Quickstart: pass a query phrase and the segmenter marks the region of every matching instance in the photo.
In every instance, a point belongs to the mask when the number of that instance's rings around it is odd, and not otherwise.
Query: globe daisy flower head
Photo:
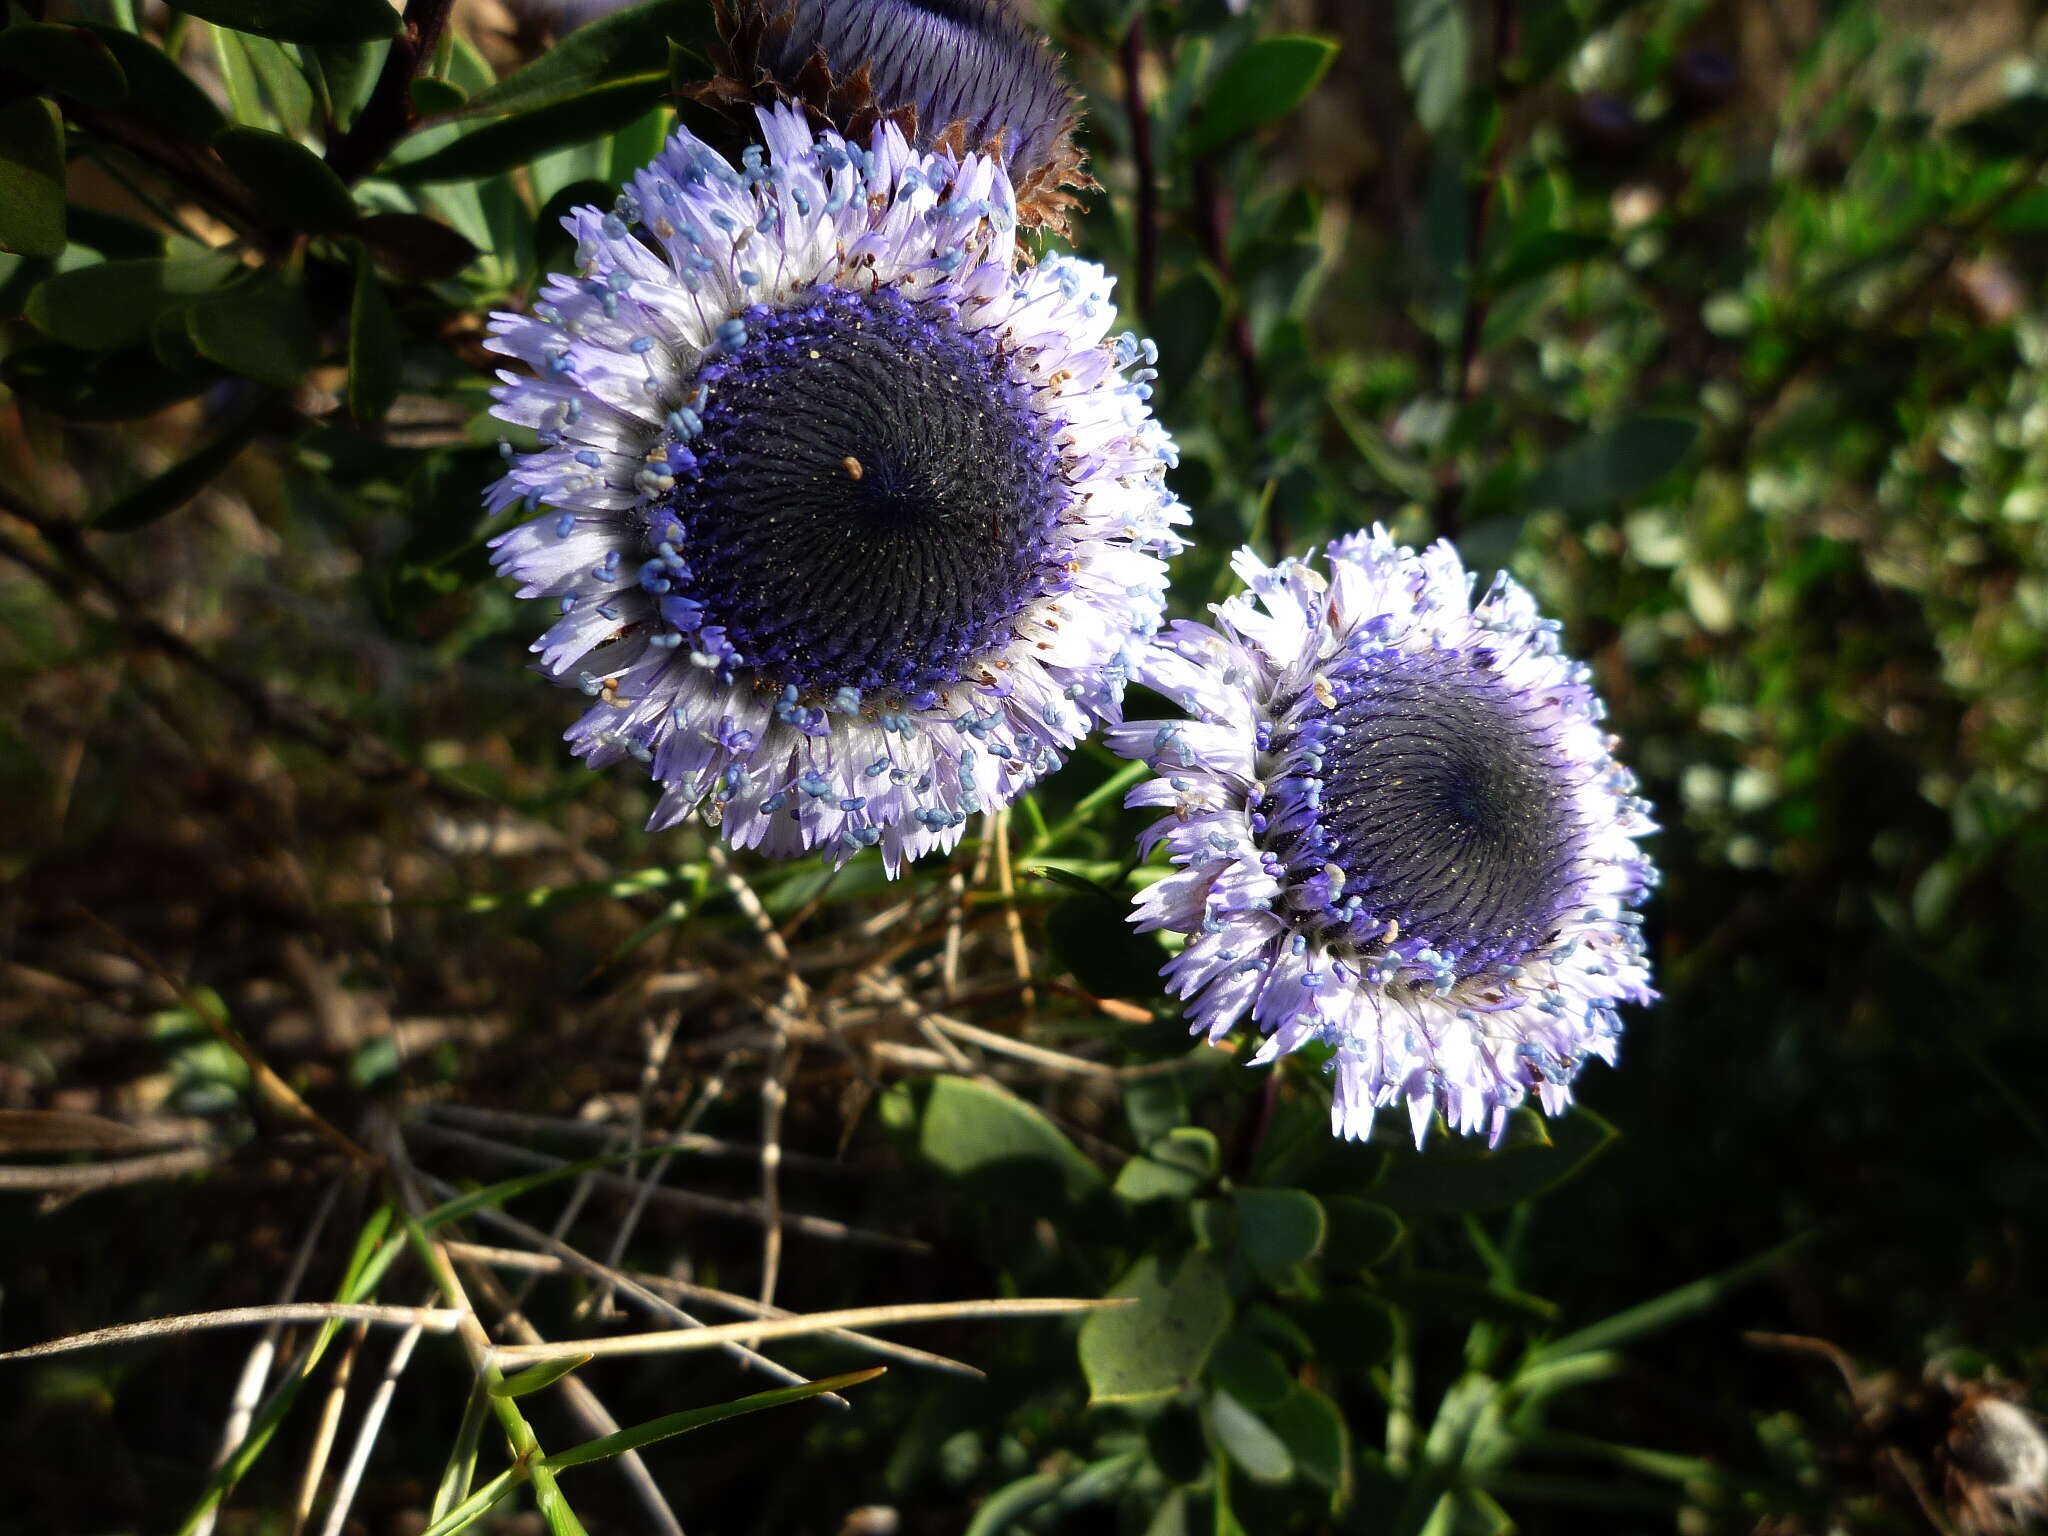
[[[707,101],[729,108],[789,102],[801,105],[819,127],[830,125],[863,142],[878,119],[894,120],[921,150],[978,151],[1007,165],[1023,223],[1065,233],[1076,190],[1094,187],[1072,136],[1079,118],[1075,94],[1045,36],[1014,13],[1012,0],[714,0],[720,38],[719,75],[701,93]]]
[[[1293,559],[1270,568],[1246,549],[1234,562],[1249,591],[1216,607],[1216,627],[1181,621],[1160,638],[1139,677],[1191,713],[1189,721],[1127,723],[1110,734],[1111,746],[1155,770],[1127,802],[1170,812],[1144,836],[1147,850],[1164,840],[1178,869],[1139,895],[1133,920],[1142,930],[1177,930],[1190,940],[1164,971],[1198,1030],[1218,1040],[1248,1015],[1267,1035],[1255,1064],[1318,1040],[1333,1048],[1333,1130],[1362,1140],[1380,1109],[1405,1105],[1418,1146],[1437,1111],[1457,1130],[1501,1137],[1509,1111],[1533,1092],[1549,1114],[1562,1111],[1586,1059],[1615,1060],[1621,1003],[1653,999],[1637,911],[1656,877],[1637,840],[1654,828],[1633,776],[1617,762],[1586,667],[1567,658],[1527,592],[1503,574],[1479,596],[1447,541],[1415,553],[1377,528],[1333,543],[1326,573]]]
[[[592,766],[635,758],[664,786],[651,824],[665,827],[700,809],[734,846],[843,858],[877,845],[887,866],[957,843],[968,815],[1006,806],[1099,721],[1116,719],[1128,670],[1161,620],[1167,555],[1187,514],[1162,486],[1173,447],[1148,410],[1150,345],[1120,334],[1101,268],[1061,257],[1018,269],[1009,182],[986,157],[918,152],[888,123],[863,147],[780,109],[761,114],[764,139],[736,166],[684,132],[631,181],[613,209],[573,212],[579,270],[550,278],[531,314],[495,314],[488,346],[526,366],[500,372],[495,414],[539,435],[487,494],[489,507],[539,514],[492,541],[494,564],[555,619],[534,646],[544,673],[595,701],[567,736]]]

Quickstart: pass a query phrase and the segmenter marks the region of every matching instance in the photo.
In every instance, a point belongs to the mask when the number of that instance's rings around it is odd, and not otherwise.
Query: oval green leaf
[[[37,88],[93,106],[109,107],[128,95],[127,76],[106,43],[84,27],[46,23],[19,22],[0,28],[0,72],[11,74]]]
[[[236,177],[256,196],[260,204],[297,230],[325,234],[349,226],[357,216],[352,196],[338,175],[315,153],[292,138],[260,128],[235,126],[215,136],[213,147]]]
[[[1079,1360],[1094,1404],[1140,1402],[1172,1395],[1197,1381],[1230,1321],[1231,1305],[1224,1269],[1214,1258],[1197,1251],[1165,1266],[1153,1255],[1139,1259],[1110,1292],[1111,1296],[1135,1298],[1135,1305],[1090,1313],[1079,1332]]]
[[[226,119],[201,87],[159,49],[137,35],[110,26],[92,25],[87,28],[109,52],[123,71],[129,89],[123,111],[155,130],[183,139],[205,141],[226,125]]]
[[[56,256],[63,251],[66,239],[64,138],[61,117],[54,102],[40,97],[23,97],[0,108],[0,249],[24,256]]]
[[[1292,113],[1320,81],[1338,50],[1335,40],[1308,35],[1283,35],[1258,39],[1229,59],[1203,92],[1201,110],[1189,144],[1192,154],[1210,154],[1239,140],[1260,127]]]
[[[302,291],[278,272],[264,271],[239,281],[187,311],[187,328],[197,352],[232,371],[280,388],[291,389],[318,354]]]
[[[1239,1189],[1234,1196],[1241,1242],[1246,1259],[1268,1284],[1283,1285],[1290,1283],[1294,1267],[1312,1257],[1321,1248],[1328,1225],[1321,1203],[1304,1191],[1292,1189],[1252,1189]]]
[[[1283,1440],[1254,1413],[1225,1390],[1214,1391],[1205,1411],[1210,1428],[1231,1459],[1256,1483],[1279,1484],[1291,1480],[1295,1471],[1294,1460]]]
[[[649,73],[629,77],[474,129],[442,148],[411,161],[386,165],[384,174],[406,183],[458,181],[493,175],[525,165],[541,154],[614,131],[637,119],[667,93],[666,73]]]
[[[32,292],[25,307],[26,318],[53,339],[81,348],[110,351],[144,343],[160,313],[210,294],[239,268],[235,258],[224,253],[193,257],[107,261],[75,268],[47,279]]]
[[[996,1087],[964,1078],[944,1077],[931,1082],[917,1127],[917,1147],[924,1159],[954,1177],[1005,1178],[1033,1169],[1055,1181],[1068,1200],[1078,1201],[1103,1188],[1102,1173],[1040,1111]]]
[[[220,26],[282,41],[301,43],[340,43],[363,42],[392,37],[396,29],[399,15],[383,0],[180,0],[179,9]]]
[[[670,4],[636,5],[583,26],[529,64],[469,99],[466,115],[520,112],[567,99],[627,76],[645,73],[652,58],[666,58],[668,39],[705,40],[709,8],[695,0],[670,0]]]

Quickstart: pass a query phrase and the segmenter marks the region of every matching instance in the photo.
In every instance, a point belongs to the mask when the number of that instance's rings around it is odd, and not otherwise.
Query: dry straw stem
[[[761,1320],[688,1330],[665,1331],[524,1346],[500,1346],[495,1353],[498,1363],[522,1365],[575,1355],[608,1356],[667,1353],[714,1347],[731,1342],[757,1343],[769,1339],[804,1336],[836,1329],[864,1329],[920,1322],[1059,1316],[1130,1305],[1133,1299],[1018,1298],[930,1304],[912,1304],[846,1309],[773,1320]]]
[[[200,1171],[220,1161],[224,1154],[214,1148],[196,1147],[99,1163],[43,1167],[0,1166],[0,1191],[43,1192],[76,1195]]]
[[[729,1292],[645,1272],[626,1272],[628,1278],[652,1291],[757,1317],[781,1319],[800,1315]],[[881,1357],[979,1379],[986,1374],[972,1365],[940,1355],[847,1330],[831,1328],[825,1335]],[[476,1244],[449,1243],[449,1252],[459,1260],[543,1275],[568,1273],[576,1267],[550,1255]]]
[[[293,1303],[262,1305],[175,1316],[99,1329],[1,1353],[0,1360],[35,1358],[97,1346],[220,1328],[279,1322],[353,1322],[417,1327],[436,1334],[456,1332],[465,1313],[457,1309],[345,1303]]]
[[[648,1289],[620,1270],[586,1256],[567,1243],[487,1205],[471,1213],[473,1217],[547,1251],[563,1264],[615,1288],[632,1300],[665,1321],[693,1329],[706,1326],[672,1302]],[[759,1368],[785,1385],[807,1385],[809,1378],[739,1344],[727,1346],[743,1367]],[[438,1180],[422,1174],[435,1193],[450,1196],[456,1192]],[[459,1257],[453,1244],[446,1244],[452,1256]],[[844,1399],[834,1400],[845,1407]]]

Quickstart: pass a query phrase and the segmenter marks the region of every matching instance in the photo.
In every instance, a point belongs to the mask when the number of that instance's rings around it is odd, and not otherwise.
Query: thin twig
[[[238,1381],[213,1467],[219,1469],[238,1451],[247,1435],[262,1394],[284,1325],[275,1321],[266,1327],[248,1356]],[[302,1283],[313,1252],[340,1193],[344,1181],[331,1182],[317,1204],[278,1292],[280,1303],[288,1303]],[[192,1527],[190,1536],[210,1536],[218,1520],[219,1502],[209,1505]]]
[[[394,1347],[376,1391],[364,1414],[322,1529],[322,1536],[340,1536],[398,1384],[423,1333],[415,1326],[402,1334]]]
[[[632,1271],[629,1277],[653,1292],[671,1294],[679,1300],[700,1302],[752,1317],[785,1318],[799,1315],[778,1307],[766,1306],[750,1298],[656,1274]],[[981,1377],[986,1374],[978,1368],[952,1358],[843,1329],[831,1329],[822,1336],[852,1344],[875,1355],[959,1375]],[[485,1263],[495,1267],[547,1275],[570,1273],[576,1267],[551,1255],[475,1244],[449,1243],[449,1251],[459,1259]]]
[[[683,1536],[681,1526],[662,1491],[637,1451],[628,1451],[617,1458],[617,1468],[641,1500],[654,1523],[654,1536]],[[621,1426],[587,1383],[573,1374],[556,1383],[573,1414],[590,1437],[601,1438],[618,1432]],[[501,1324],[520,1343],[539,1343],[542,1337],[522,1313],[509,1307],[509,1299],[488,1267],[466,1262],[461,1267],[488,1303],[500,1312]]]
[[[1135,1298],[1076,1299],[1072,1298],[1013,1298],[951,1303],[907,1304],[836,1310],[781,1319],[765,1319],[703,1328],[595,1338],[527,1346],[500,1346],[495,1353],[501,1362],[523,1364],[584,1354],[599,1357],[678,1352],[717,1347],[729,1341],[760,1342],[768,1339],[806,1336],[841,1328],[865,1329],[924,1322],[1060,1316],[1130,1305]]]
[[[310,1518],[338,1430],[354,1363],[367,1336],[368,1324],[359,1322],[352,1331],[338,1360],[322,1409],[294,1508],[291,1528],[292,1536],[299,1536]],[[406,1336],[416,1335],[419,1330],[416,1324]]]
[[[37,1358],[112,1343],[120,1343],[212,1329],[274,1322],[356,1322],[420,1327],[437,1334],[456,1331],[463,1315],[458,1311],[376,1304],[330,1303],[290,1303],[243,1307],[195,1314],[183,1314],[94,1330],[0,1353],[0,1360]]]
[[[538,1247],[571,1268],[611,1285],[661,1319],[690,1328],[708,1327],[663,1296],[659,1296],[622,1271],[589,1258],[574,1247],[502,1212],[484,1205],[471,1214],[474,1218]],[[786,1385],[807,1385],[809,1378],[742,1345],[733,1344],[727,1349],[743,1368],[757,1368]],[[444,1197],[455,1192],[448,1186],[423,1173],[428,1185]],[[847,1406],[842,1398],[837,1405]]]
[[[989,818],[989,837],[995,849],[994,861],[1013,969],[1020,983],[1019,1004],[1027,1015],[1035,1008],[1035,992],[1028,983],[1033,971],[1021,915],[1016,904],[1016,886],[1012,865],[1010,841],[1010,813],[1006,808],[992,813]]]
[[[411,81],[433,58],[454,0],[406,0],[398,35],[393,40],[371,95],[348,132],[328,149],[327,163],[343,181],[350,184],[377,166],[412,125],[415,116],[411,98]]]
[[[224,1153],[215,1148],[199,1147],[106,1162],[40,1167],[0,1166],[0,1191],[47,1191],[75,1195],[181,1175],[210,1167],[222,1160]]]

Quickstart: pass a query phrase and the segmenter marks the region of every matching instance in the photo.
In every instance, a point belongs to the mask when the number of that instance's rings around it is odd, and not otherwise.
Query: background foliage
[[[631,1271],[755,1295],[768,1267],[794,1310],[983,1296],[1138,1297],[1086,1320],[950,1324],[915,1341],[985,1368],[985,1382],[895,1367],[838,1412],[811,1404],[650,1450],[643,1465],[693,1531],[1890,1531],[1991,1528],[1947,1439],[1977,1393],[2032,1393],[2043,1379],[2048,789],[2048,88],[2022,8],[1681,0],[1405,0],[1397,5],[1067,0],[1043,9],[1084,92],[1099,194],[1076,235],[1162,350],[1156,404],[1177,435],[1200,543],[1175,569],[1178,611],[1199,613],[1238,541],[1298,550],[1375,518],[1517,573],[1587,655],[1664,824],[1650,930],[1665,995],[1564,1120],[1518,1119],[1504,1149],[1333,1145],[1314,1062],[1251,1073],[1188,1043],[1120,915],[1136,818],[1118,810],[1121,765],[1094,748],[958,854],[885,888],[873,867],[722,867],[697,831],[645,836],[648,785],[575,767],[556,740],[574,705],[521,670],[532,623],[485,568],[477,498],[498,464],[480,322],[571,256],[556,219],[650,157],[702,71],[709,15],[697,0],[649,4],[559,38],[539,11],[409,4],[399,33],[381,0],[14,3],[0,37],[0,802],[6,983],[0,991],[0,1343],[294,1294],[419,1302],[446,1223],[416,1230],[291,1103],[429,1173],[477,1183],[691,1129],[743,1154],[665,1157],[656,1172],[693,1207],[562,1174],[483,1199]],[[167,1529],[202,1509],[247,1338],[214,1333],[0,1366],[5,1530]],[[350,1514],[368,1531],[421,1529],[459,1434],[469,1369],[451,1340],[425,1340]],[[228,1498],[223,1530],[288,1530],[337,1355],[355,1362],[351,1420],[386,1366],[391,1335],[343,1335]],[[704,1353],[585,1367],[619,1424],[727,1402],[771,1384]],[[631,1481],[584,1471],[534,1483],[551,1529],[659,1529]],[[525,1432],[556,1448],[588,1437],[565,1385],[498,1402],[478,1481]],[[578,1274],[539,1281],[527,1306],[547,1336],[628,1330]],[[67,1192],[65,1171],[168,1146],[180,1178]],[[760,1209],[783,1201],[857,1230],[763,1244]],[[863,1363],[840,1344],[805,1339],[778,1355],[809,1373]],[[788,1148],[779,1184],[762,1185],[760,1140]]]

